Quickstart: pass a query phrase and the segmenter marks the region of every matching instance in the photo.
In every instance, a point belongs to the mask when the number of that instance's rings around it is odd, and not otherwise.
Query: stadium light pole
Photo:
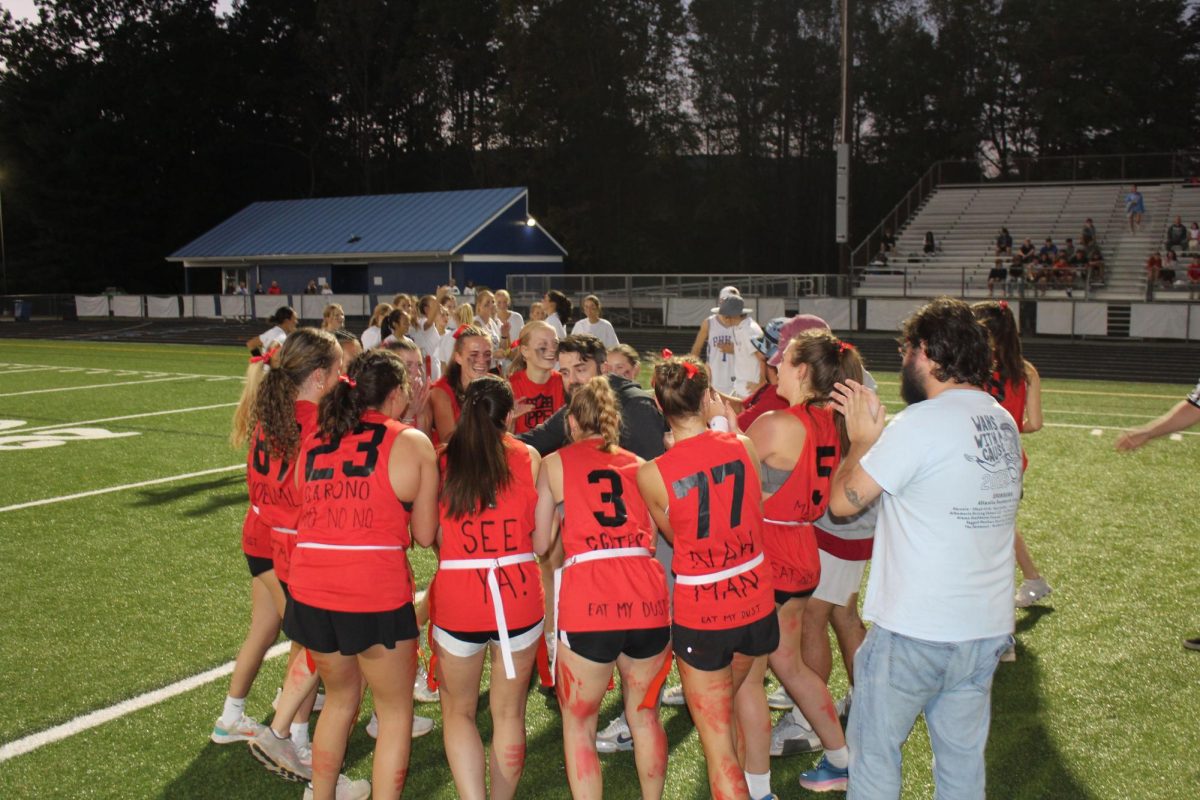
[[[841,87],[839,127],[837,147],[837,175],[835,222],[839,256],[839,273],[847,278],[850,274],[850,223],[851,193],[850,189],[851,111],[850,88],[851,48],[850,25],[851,0],[841,0]]]

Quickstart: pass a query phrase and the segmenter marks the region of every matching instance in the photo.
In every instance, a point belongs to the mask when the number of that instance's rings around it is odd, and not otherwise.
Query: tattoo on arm
[[[844,490],[844,493],[847,500],[858,509],[864,509],[867,504],[851,486],[847,485]]]

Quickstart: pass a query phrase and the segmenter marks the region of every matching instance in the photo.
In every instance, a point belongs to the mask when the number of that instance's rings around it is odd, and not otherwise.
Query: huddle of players
[[[818,584],[822,568],[814,526],[828,506],[831,479],[848,444],[843,421],[827,403],[836,384],[864,380],[858,350],[824,330],[810,330],[778,344],[776,390],[785,407],[763,414],[741,433],[698,360],[664,353],[653,370],[653,395],[662,417],[646,416],[646,393],[626,378],[600,372],[607,353],[587,334],[536,348],[537,324],[521,335],[522,356],[544,382],[489,375],[488,336],[468,325],[459,330],[449,370],[433,386],[435,421],[413,402],[424,377],[420,355],[380,348],[343,363],[342,348],[330,333],[302,327],[264,358],[253,359],[234,434],[248,443],[250,502],[242,542],[255,584],[253,621],[213,740],[267,742],[255,754],[287,778],[312,778],[305,797],[366,797],[373,786],[338,775],[365,684],[372,689],[379,724],[372,779],[375,797],[399,797],[406,779],[413,727],[412,697],[419,630],[407,550],[414,543],[438,548],[439,566],[428,592],[447,755],[460,797],[490,796],[512,797],[524,766],[524,699],[545,627],[553,627],[567,771],[573,797],[600,797],[602,781],[595,747],[598,711],[615,666],[620,672],[643,797],[662,796],[668,747],[656,706],[674,654],[704,752],[714,797],[769,798],[770,715],[762,685],[768,662],[821,739],[826,755],[800,782],[818,792],[846,788],[848,755],[843,731],[824,679],[800,657],[805,601]],[[272,731],[244,716],[244,697],[281,620],[294,648]],[[546,410],[527,400],[556,382],[561,411],[519,441],[508,429],[514,411]],[[304,737],[318,674],[327,688],[311,751],[276,760],[280,742]],[[489,695],[495,730],[489,759],[474,721],[484,657],[493,659]],[[648,461],[621,446],[649,436],[671,441],[671,447]],[[672,589],[656,555],[656,530],[671,546]],[[547,588],[538,564],[559,554]],[[561,373],[540,368],[557,356]],[[422,428],[445,446],[439,454]]]

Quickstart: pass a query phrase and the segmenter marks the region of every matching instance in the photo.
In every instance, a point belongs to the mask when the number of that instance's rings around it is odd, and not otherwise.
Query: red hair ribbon
[[[260,363],[269,364],[273,352],[269,352],[258,356],[251,356],[249,360],[250,364]]]
[[[452,338],[457,341],[463,334],[467,330],[469,326],[464,324],[465,325],[460,325],[452,335]]]
[[[998,305],[1001,310],[1004,311],[1008,310],[1009,306],[1008,302],[1005,300],[1001,300]]]
[[[839,341],[838,345],[840,354],[844,354],[848,351],[855,351],[855,346],[849,342],[843,341]]]
[[[689,380],[695,378],[698,372],[698,367],[693,362],[687,361],[682,361],[681,364]]]
[[[338,378],[339,382],[347,384],[351,389],[356,388],[357,382],[346,374],[342,374]]]
[[[674,355],[672,351],[665,347],[662,351],[662,358],[667,359],[672,358]]]

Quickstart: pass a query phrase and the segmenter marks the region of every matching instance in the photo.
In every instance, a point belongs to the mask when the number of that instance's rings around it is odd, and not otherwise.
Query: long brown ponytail
[[[570,401],[568,413],[577,423],[581,433],[589,436],[598,435],[604,440],[598,449],[611,453],[619,447],[621,424],[621,418],[615,394],[605,376],[597,376],[584,385],[575,390]]]
[[[380,408],[395,389],[399,387],[405,392],[409,391],[407,367],[401,357],[385,348],[376,348],[355,358],[348,366],[346,380],[339,380],[337,385],[321,400],[318,425],[322,437],[331,440],[341,439],[355,428],[364,412],[370,408]]]
[[[247,430],[251,432],[257,427],[261,427],[269,454],[272,458],[292,458],[300,447],[300,432],[296,419],[295,404],[300,387],[315,370],[330,370],[339,362],[340,354],[336,339],[331,333],[308,327],[298,329],[288,336],[271,360],[269,369],[259,385],[253,409],[247,422]]]
[[[844,383],[848,378],[860,383],[863,379],[863,362],[857,349],[825,330],[812,329],[799,334],[791,340],[790,363],[794,366],[807,365],[812,395],[804,402],[808,405],[824,405],[828,403],[836,383]],[[844,417],[835,413],[834,417],[844,453],[850,447]],[[787,347],[789,343],[781,343],[781,347]]]
[[[472,381],[465,390],[461,416],[445,450],[446,470],[441,498],[452,518],[460,518],[495,504],[497,496],[508,486],[512,478],[507,459],[504,438],[507,418],[514,405],[513,393],[508,383],[495,375],[485,375]]]

